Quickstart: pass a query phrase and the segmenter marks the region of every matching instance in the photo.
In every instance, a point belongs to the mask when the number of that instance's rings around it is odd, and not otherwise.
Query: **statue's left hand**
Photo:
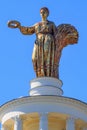
[[[15,20],[11,21],[8,21],[7,25],[8,23],[8,27],[13,28],[20,28],[21,25],[20,22],[19,22]]]

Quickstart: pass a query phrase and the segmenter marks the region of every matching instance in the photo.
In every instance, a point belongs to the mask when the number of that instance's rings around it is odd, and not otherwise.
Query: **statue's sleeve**
[[[31,34],[35,33],[35,26],[29,27],[20,26],[20,30],[22,34],[27,35],[33,35]]]

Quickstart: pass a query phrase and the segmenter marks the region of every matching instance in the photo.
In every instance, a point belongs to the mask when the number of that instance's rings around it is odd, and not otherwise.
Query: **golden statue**
[[[72,44],[77,43],[78,39],[78,33],[76,29],[72,25],[68,24],[62,24],[57,27],[55,25],[52,21],[47,20],[48,14],[49,16],[49,12],[48,8],[44,7],[40,9],[40,14],[42,18],[42,21],[37,23],[31,27],[27,27],[21,26],[20,22],[16,21],[9,21],[8,23],[8,27],[15,28],[19,28],[22,34],[23,33],[25,35],[30,35],[35,33],[36,35],[36,39],[34,45],[34,47],[32,55],[32,60],[35,73],[36,71],[36,76],[39,77],[46,77],[44,76],[50,77],[59,78],[59,73],[58,71],[59,67],[59,63],[61,55],[62,49],[69,44]]]

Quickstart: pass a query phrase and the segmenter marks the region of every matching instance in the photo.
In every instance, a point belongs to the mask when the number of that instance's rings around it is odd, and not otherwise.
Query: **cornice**
[[[76,99],[67,97],[59,96],[30,96],[32,97],[27,96],[27,97],[18,98],[10,101],[4,104],[0,107],[0,113],[4,112],[5,110],[10,108],[10,109],[15,107],[21,105],[28,103],[44,103],[48,102],[51,103],[52,101],[53,104],[60,103],[65,105],[69,105],[69,106],[77,108],[82,111],[87,113],[87,103],[81,101]]]

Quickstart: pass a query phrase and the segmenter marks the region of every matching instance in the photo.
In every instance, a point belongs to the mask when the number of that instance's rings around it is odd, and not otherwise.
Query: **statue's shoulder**
[[[34,26],[40,26],[44,24],[45,23],[41,21],[36,23],[35,22]],[[47,20],[46,23],[51,25],[55,25],[55,23],[51,21]]]
[[[33,25],[36,26],[43,24],[42,23],[42,22],[38,22]]]
[[[54,25],[56,24],[52,21],[47,21],[51,24]]]

